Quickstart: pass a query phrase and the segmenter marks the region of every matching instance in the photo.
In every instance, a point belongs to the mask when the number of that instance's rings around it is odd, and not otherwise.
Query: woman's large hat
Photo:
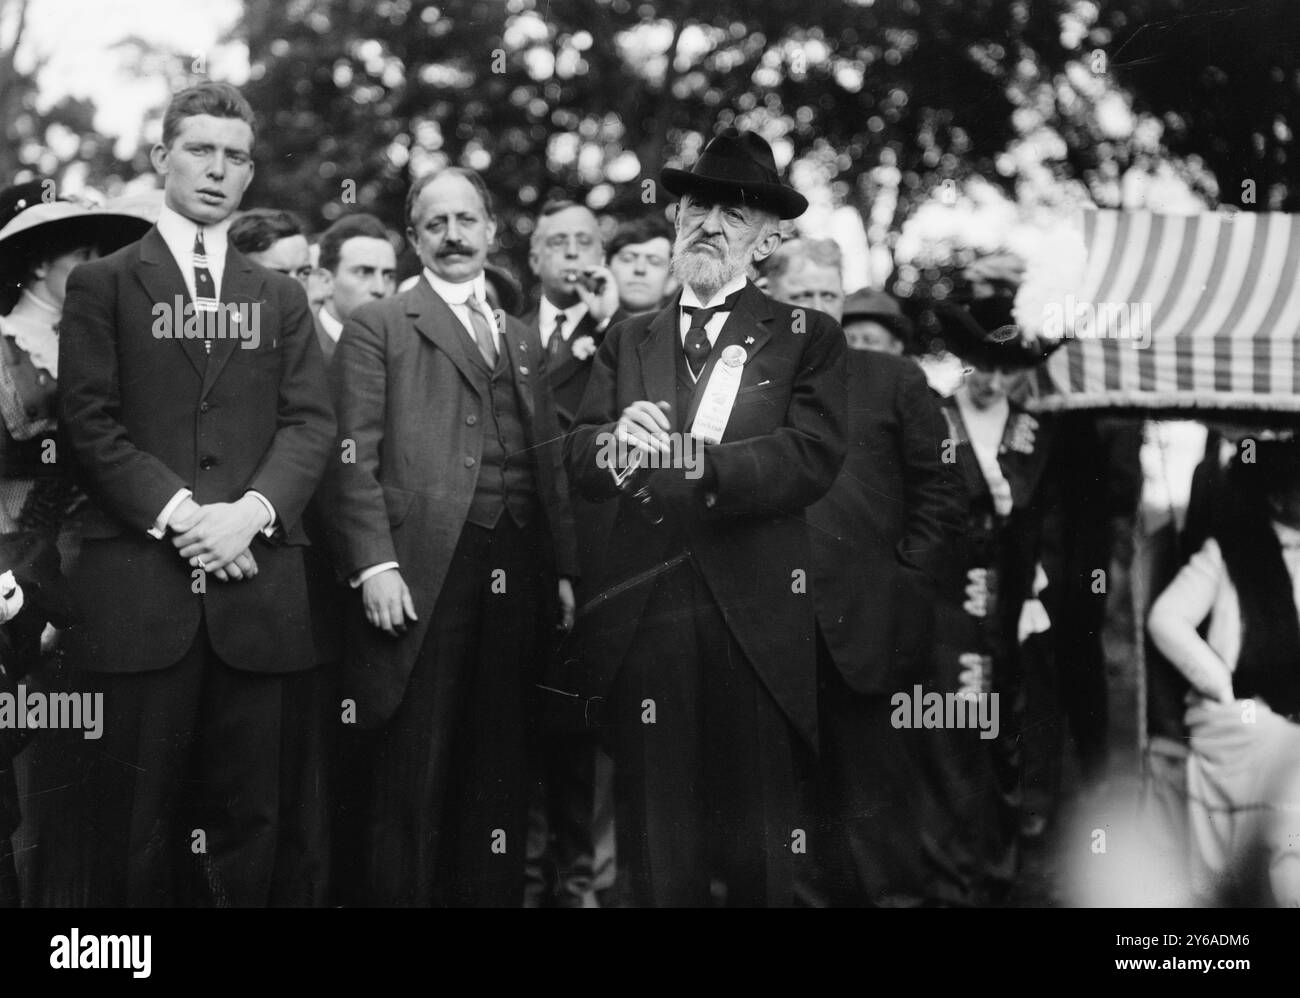
[[[47,199],[48,181],[35,180],[0,191],[0,315],[8,311],[29,268],[49,247],[76,244],[95,247],[102,255],[141,238],[150,227],[149,221],[131,213],[93,208],[73,201]]]
[[[969,362],[984,366],[1010,369],[1033,367],[1043,362],[1063,340],[1047,341],[1040,337],[1026,335],[1022,328],[1012,322],[1009,308],[1003,315],[999,310],[981,312],[982,323],[969,308],[955,301],[945,299],[934,303],[931,309],[934,322],[927,331],[929,351],[937,353],[945,350]]]
[[[762,137],[752,132],[741,132],[728,127],[710,141],[690,171],[668,168],[661,170],[661,182],[668,191],[679,197],[691,192],[711,201],[736,201],[761,207],[776,213],[780,219],[795,219],[806,211],[809,203],[801,194],[781,182],[771,147]]]

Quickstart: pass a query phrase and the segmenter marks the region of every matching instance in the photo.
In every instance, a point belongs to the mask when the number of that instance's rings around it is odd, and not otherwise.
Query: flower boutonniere
[[[1018,413],[1015,418],[1008,436],[1007,445],[1008,449],[1023,454],[1033,454],[1036,436],[1035,432],[1038,426],[1037,420],[1028,413]]]
[[[584,335],[574,340],[571,346],[571,353],[578,361],[584,361],[593,356],[597,349],[596,341],[589,335]]]

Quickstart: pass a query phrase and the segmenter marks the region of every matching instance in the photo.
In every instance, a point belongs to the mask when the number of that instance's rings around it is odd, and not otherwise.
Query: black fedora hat
[[[740,132],[733,128],[726,128],[709,142],[690,171],[668,168],[661,170],[661,183],[675,197],[693,192],[711,200],[740,201],[770,210],[783,219],[797,218],[807,210],[808,202],[801,194],[781,182],[771,148],[762,137],[752,132]]]

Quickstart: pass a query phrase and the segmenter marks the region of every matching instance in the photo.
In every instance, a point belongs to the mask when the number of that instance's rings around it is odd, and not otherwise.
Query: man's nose
[[[374,274],[369,283],[369,291],[372,296],[376,298],[381,298],[385,296],[385,288],[386,280],[382,274]]]
[[[701,224],[701,228],[705,231],[710,232],[720,232],[722,229],[722,211],[723,209],[721,205],[713,205],[705,216]]]
[[[639,257],[634,260],[633,267],[633,273],[638,276],[644,276],[647,271],[647,266],[646,261],[642,258]]]
[[[210,177],[217,179],[224,177],[227,164],[223,153],[217,152],[210,159],[207,172]]]

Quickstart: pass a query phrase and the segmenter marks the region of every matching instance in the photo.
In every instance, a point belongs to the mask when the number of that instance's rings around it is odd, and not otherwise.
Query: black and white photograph
[[[1300,148],[1300,4],[1270,0],[0,0],[0,905],[23,940],[15,971],[174,982],[204,909],[328,909],[321,915],[229,916],[217,934],[358,930],[420,939],[436,908],[907,908],[852,917],[887,949],[921,933],[932,941],[1076,929],[1055,966],[1112,980],[1198,973],[1228,987],[1270,966],[1263,909],[1300,908]]]

